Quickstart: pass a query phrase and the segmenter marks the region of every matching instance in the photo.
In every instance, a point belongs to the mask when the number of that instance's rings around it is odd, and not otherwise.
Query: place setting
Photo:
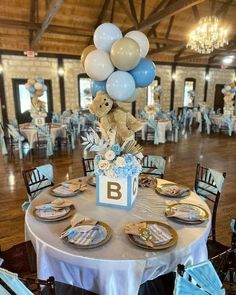
[[[49,193],[54,196],[56,196],[64,198],[69,197],[73,197],[83,192],[87,189],[87,184],[85,183],[80,179],[79,180],[64,182],[61,183],[52,187],[49,189]]]
[[[53,201],[38,205],[36,206],[33,212],[34,217],[38,220],[40,221],[53,222],[63,220],[70,217],[75,213],[75,209],[74,205],[72,201],[59,198],[58,198]]]
[[[90,176],[87,181],[87,185],[88,184],[91,186],[96,187],[96,176]]]
[[[156,188],[156,193],[162,196],[168,197],[171,198],[180,198],[185,197],[190,195],[190,189],[187,187],[173,183],[166,183],[164,184],[158,185]]]
[[[103,245],[109,241],[112,235],[112,231],[111,227],[107,224],[101,221],[96,220],[86,217],[79,216],[78,214],[75,214],[71,220],[69,226],[61,233],[60,238],[67,244],[76,248],[81,249],[89,249],[98,247]]]
[[[177,222],[189,224],[200,224],[208,220],[209,219],[209,215],[207,211],[201,207],[197,205],[189,203],[176,203],[168,205],[165,211],[165,216]]]
[[[134,223],[124,225],[124,231],[128,238],[130,242],[138,247],[150,250],[160,250],[168,248],[176,244],[178,238],[175,229],[168,225],[164,223],[156,221],[143,221],[139,223]]]

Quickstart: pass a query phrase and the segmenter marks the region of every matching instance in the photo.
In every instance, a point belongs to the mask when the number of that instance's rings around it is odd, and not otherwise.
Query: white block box
[[[114,178],[106,176],[96,176],[96,204],[98,205],[117,208],[126,209],[128,210],[132,208],[135,199],[137,195],[138,189],[138,175],[133,176],[129,176],[122,178]]]

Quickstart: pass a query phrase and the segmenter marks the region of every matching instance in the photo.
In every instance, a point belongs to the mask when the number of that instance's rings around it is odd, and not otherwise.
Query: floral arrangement
[[[107,141],[99,137],[99,136],[91,127],[90,131],[92,132],[86,134],[86,136],[81,138],[85,141],[81,144],[85,146],[85,150],[96,151],[97,153],[94,159],[95,167],[95,175],[103,175],[111,177],[121,178],[129,176],[133,176],[139,174],[142,168],[141,163],[143,156],[141,152],[143,148],[134,140],[126,141],[121,145],[112,141]]]

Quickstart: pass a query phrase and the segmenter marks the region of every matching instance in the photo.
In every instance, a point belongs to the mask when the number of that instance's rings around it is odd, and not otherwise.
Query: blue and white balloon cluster
[[[28,79],[26,85],[25,83],[25,87],[29,92],[31,97],[35,96],[34,95],[38,96],[38,97],[43,95],[43,91],[44,93],[47,89],[47,87],[44,83],[44,79],[42,77],[38,77],[35,79]]]
[[[231,83],[229,84],[225,84],[223,89],[221,91],[225,96],[227,93],[231,93],[235,95],[236,93],[236,87],[235,83]]]
[[[151,84],[155,77],[156,73],[156,68],[153,62],[149,59],[145,58],[149,49],[149,42],[145,34],[139,31],[130,31],[123,37],[119,28],[115,25],[111,23],[103,23],[95,30],[93,38],[95,46],[91,45],[85,48],[81,56],[81,60],[87,74],[92,80],[91,87],[92,95],[95,96],[97,92],[101,90],[109,95],[114,100],[126,102],[131,102],[136,100],[136,89],[146,87]]]

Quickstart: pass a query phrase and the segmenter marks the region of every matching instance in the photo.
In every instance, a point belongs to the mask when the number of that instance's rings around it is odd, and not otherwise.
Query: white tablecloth
[[[223,115],[219,115],[215,114],[216,115],[211,115],[210,118],[212,123],[219,126],[221,122],[222,116]],[[233,121],[233,131],[236,132],[236,116],[234,116],[230,119]],[[225,125],[224,123],[223,125]]]
[[[21,134],[26,138],[29,144],[30,149],[32,149],[34,147],[34,143],[37,142],[37,131],[36,127],[32,126],[26,128],[22,127],[20,129]],[[63,137],[67,136],[66,135],[66,125],[61,125],[57,126],[55,125],[51,127],[51,135],[53,144],[54,146],[56,138]]]
[[[172,125],[171,120],[167,120],[163,121],[158,121],[158,127],[159,139],[159,143],[165,143],[166,141],[166,131],[168,130],[172,130]],[[145,122],[144,127],[142,129],[142,140],[146,140],[147,124],[147,122]]]
[[[177,223],[170,220],[165,217],[163,212],[170,199],[159,196],[150,189],[139,189],[138,196],[132,209],[129,211],[118,209],[96,206],[95,201],[95,189],[89,186],[87,190],[80,195],[69,199],[75,204],[76,210],[81,214],[105,222],[110,225],[113,231],[113,235],[110,241],[106,244],[100,247],[93,249],[85,250],[76,249],[65,244],[59,238],[60,234],[69,224],[69,220],[52,223],[40,222],[33,217],[32,212],[35,206],[44,202],[56,199],[45,191],[37,198],[32,202],[26,213],[25,220],[26,236],[33,242],[37,255],[38,278],[45,279],[52,275],[59,281],[75,285],[95,292],[101,295],[136,295],[140,285],[146,281],[153,279],[160,275],[174,271],[179,263],[187,265],[198,263],[207,259],[207,253],[206,242],[210,228],[210,220],[200,225],[189,225]],[[178,232],[178,240],[176,245],[164,250],[158,251],[147,251],[137,247],[130,243],[123,231],[123,227],[126,223],[143,221],[144,220],[154,220],[166,223],[173,227]],[[183,199],[184,202],[190,202],[200,205],[209,212],[207,205],[192,191],[190,196]],[[165,182],[164,180],[158,180],[159,184]]]

